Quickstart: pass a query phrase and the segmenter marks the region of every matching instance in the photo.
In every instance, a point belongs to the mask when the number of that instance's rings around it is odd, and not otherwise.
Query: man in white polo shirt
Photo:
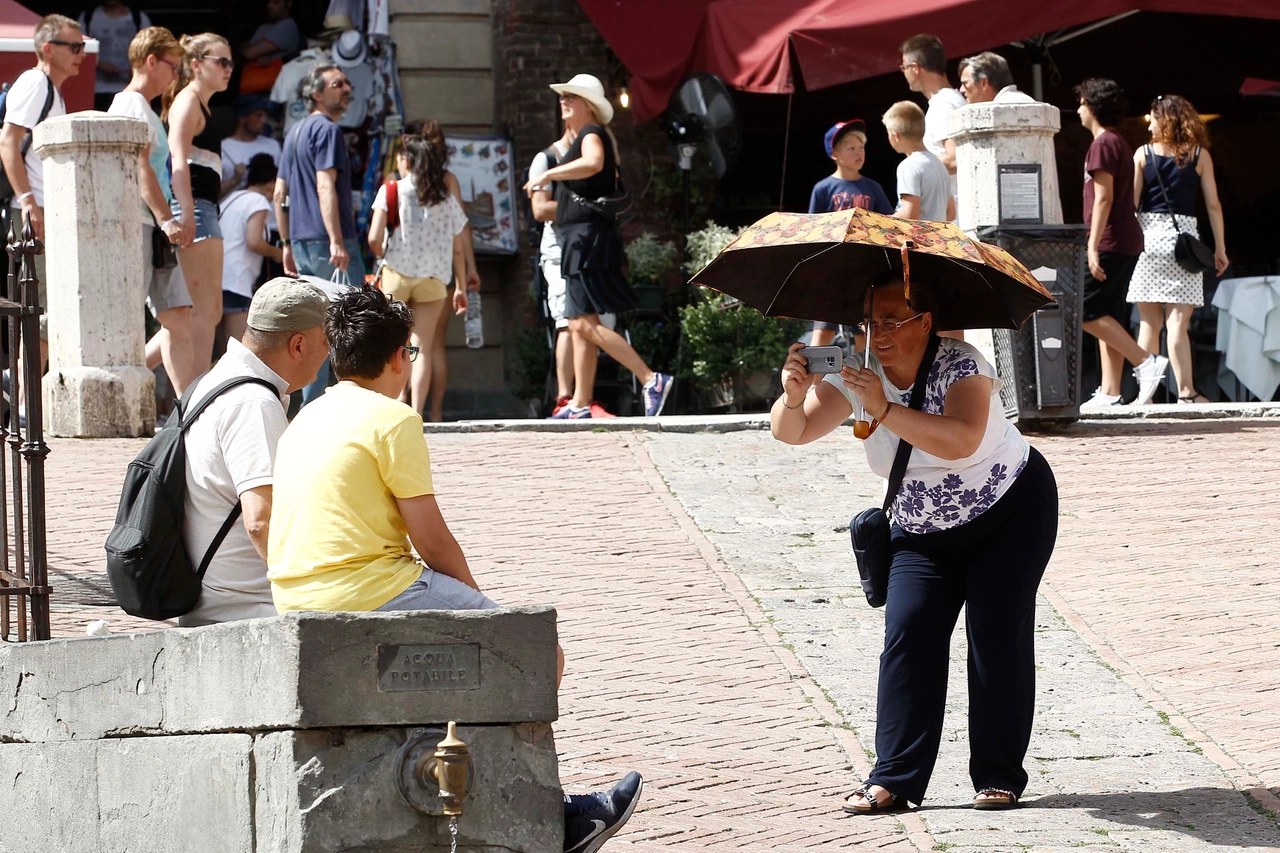
[[[263,284],[251,301],[243,342],[230,338],[225,356],[192,387],[188,408],[226,380],[247,375],[268,381],[274,391],[256,382],[239,385],[222,392],[188,428],[184,540],[191,564],[198,566],[239,501],[243,523],[233,523],[210,561],[197,607],[179,620],[182,627],[276,615],[267,574],[267,547],[276,446],[287,425],[288,394],[312,382],[329,353],[323,326],[329,302],[321,290],[303,281],[282,276]]]
[[[901,69],[911,91],[921,93],[927,100],[924,142],[926,149],[940,160],[949,172],[952,198],[957,196],[955,143],[950,139],[949,124],[951,112],[965,104],[965,97],[951,85],[946,73],[946,56],[942,41],[934,35],[920,34],[907,39],[901,46],[902,62]]]

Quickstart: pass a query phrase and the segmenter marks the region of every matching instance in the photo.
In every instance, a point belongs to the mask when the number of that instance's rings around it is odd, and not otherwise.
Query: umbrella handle
[[[861,440],[865,440],[870,437],[872,424],[869,421],[858,419],[854,421],[853,427],[855,437]]]

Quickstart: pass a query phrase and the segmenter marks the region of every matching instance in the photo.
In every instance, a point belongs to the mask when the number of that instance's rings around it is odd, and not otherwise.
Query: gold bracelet
[[[783,402],[784,408],[789,410],[793,410],[801,408],[804,404],[804,399],[802,399],[800,403],[795,406],[791,406],[787,405],[785,395],[779,399]]]

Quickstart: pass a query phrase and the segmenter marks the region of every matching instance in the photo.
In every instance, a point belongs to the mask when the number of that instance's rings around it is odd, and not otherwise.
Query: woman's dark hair
[[[1123,90],[1115,81],[1102,78],[1088,78],[1073,88],[1074,95],[1088,107],[1102,127],[1115,127],[1123,120],[1128,106]]]
[[[363,285],[346,293],[330,305],[325,325],[325,332],[330,347],[332,368],[339,378],[375,379],[381,375],[392,356],[408,343],[413,321],[412,312],[405,303],[388,297],[383,291],[368,285]]]
[[[271,154],[263,152],[256,154],[249,160],[246,170],[246,186],[256,186],[275,182],[278,172],[278,168]]]
[[[1208,132],[1193,105],[1185,98],[1175,95],[1163,95],[1156,98],[1150,109],[1150,117],[1156,120],[1156,130],[1153,136],[1153,141],[1167,146],[1172,149],[1180,165],[1186,163],[1195,147],[1209,147]]]
[[[420,205],[426,207],[444,202],[448,194],[444,179],[448,157],[444,135],[437,120],[423,121],[420,133],[403,136],[401,141],[403,153],[409,162]]]

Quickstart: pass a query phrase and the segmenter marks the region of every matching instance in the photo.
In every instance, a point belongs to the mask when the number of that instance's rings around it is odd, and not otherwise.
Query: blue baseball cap
[[[861,119],[852,119],[834,124],[824,135],[824,144],[826,155],[831,158],[835,147],[844,134],[851,131],[857,131],[866,137],[866,123]]]

